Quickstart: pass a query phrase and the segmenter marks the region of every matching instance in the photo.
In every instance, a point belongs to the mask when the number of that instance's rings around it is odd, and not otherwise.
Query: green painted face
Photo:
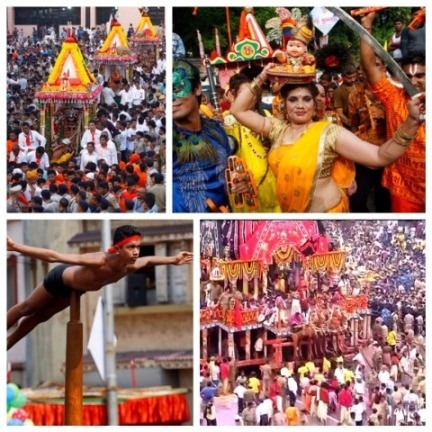
[[[199,74],[193,65],[181,60],[174,61],[173,70],[173,100],[180,98],[184,98],[191,94],[194,87],[194,82],[199,78]]]
[[[184,69],[178,67],[173,73],[173,91],[172,96],[173,94],[173,100],[176,100],[178,98],[184,98],[188,96],[192,91],[192,83],[188,78],[186,73]]]

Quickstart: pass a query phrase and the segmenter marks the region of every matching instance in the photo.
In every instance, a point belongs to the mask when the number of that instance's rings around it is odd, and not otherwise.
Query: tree
[[[228,50],[228,25],[230,26],[232,41],[235,42],[238,31],[240,15],[243,9],[238,7],[201,7],[197,8],[187,7],[182,7],[173,9],[173,30],[181,36],[185,44],[187,51],[192,53],[192,57],[199,57],[199,50],[197,34],[198,29],[201,34],[205,51],[208,55],[215,47],[215,28],[218,27],[219,38],[222,54],[225,55]],[[388,7],[378,13],[374,26],[373,36],[383,45],[394,30],[394,22],[396,18],[401,18],[407,25],[410,15],[410,8],[396,8]],[[329,34],[329,41],[333,43],[342,43],[346,45],[353,59],[358,60],[360,38],[340,20]],[[265,33],[265,23],[269,19],[277,16],[275,7],[254,7],[254,14],[258,23]],[[309,14],[313,8],[300,8],[303,14]],[[316,28],[316,41],[323,34]],[[349,15],[352,8],[343,8]],[[227,18],[227,9],[229,13],[229,22]],[[292,8],[287,6],[288,10]]]

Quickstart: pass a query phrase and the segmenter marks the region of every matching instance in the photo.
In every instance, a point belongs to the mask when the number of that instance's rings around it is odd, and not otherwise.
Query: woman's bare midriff
[[[312,200],[311,205],[308,211],[311,212],[326,212],[334,207],[339,204],[342,198],[342,193],[340,189],[336,184],[330,176],[326,178],[320,179],[317,182],[314,194]]]

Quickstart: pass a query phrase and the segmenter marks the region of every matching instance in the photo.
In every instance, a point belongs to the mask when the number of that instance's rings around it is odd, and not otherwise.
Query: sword
[[[327,7],[325,8],[342,20],[348,27],[359,35],[387,65],[390,70],[398,79],[403,86],[408,95],[412,97],[419,93],[401,68],[391,56],[384,49],[375,38],[347,13],[339,7]]]
[[[209,59],[206,55],[205,58],[205,63],[209,85],[210,85],[211,101],[215,109],[218,110],[220,109],[219,100],[216,88],[215,79],[212,67]]]

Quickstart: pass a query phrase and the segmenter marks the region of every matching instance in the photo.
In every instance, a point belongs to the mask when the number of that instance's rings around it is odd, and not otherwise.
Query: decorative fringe
[[[174,153],[175,151],[179,163],[195,162],[200,161],[207,160],[213,163],[217,163],[219,154],[211,141],[222,142],[226,140],[214,125],[214,122],[207,119],[203,118],[201,131],[191,132],[184,130],[178,130],[174,129]]]

